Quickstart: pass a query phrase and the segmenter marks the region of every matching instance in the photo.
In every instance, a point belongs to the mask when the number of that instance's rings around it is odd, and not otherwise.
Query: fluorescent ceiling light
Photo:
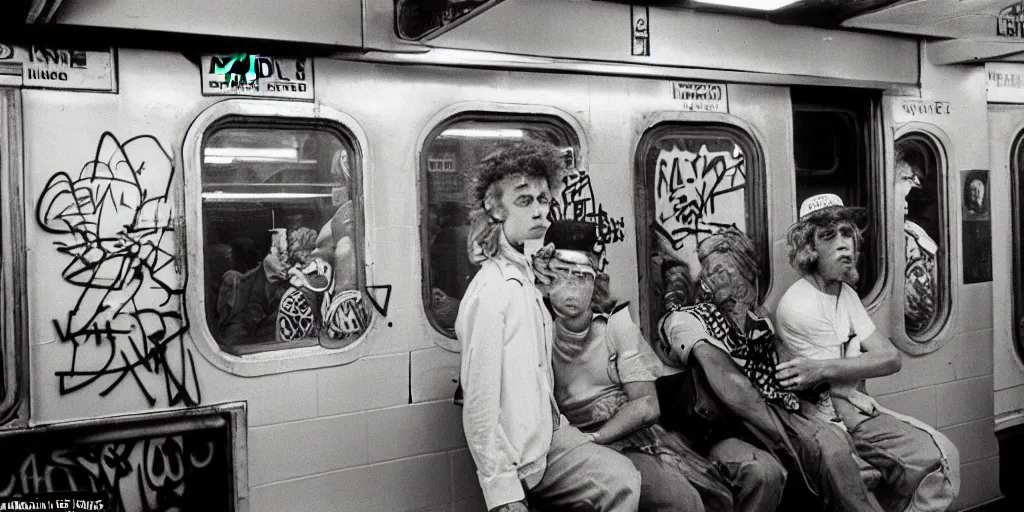
[[[442,132],[441,136],[473,138],[524,138],[524,131],[520,129],[497,129],[475,128],[451,128]]]
[[[743,8],[770,11],[798,2],[800,0],[695,0],[700,3]]]
[[[219,157],[241,159],[251,159],[296,160],[298,156],[298,151],[294,148],[244,148],[222,147],[207,147],[204,152],[204,156],[209,157]]]

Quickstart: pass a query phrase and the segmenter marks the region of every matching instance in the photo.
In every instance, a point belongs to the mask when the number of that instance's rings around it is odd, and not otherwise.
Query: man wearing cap
[[[541,238],[546,230],[551,192],[558,185],[563,160],[554,145],[527,140],[496,151],[481,161],[474,190],[475,210],[471,213],[470,259],[481,266],[461,301],[454,329],[462,346],[461,385],[464,393],[463,426],[488,511],[527,512],[527,497],[531,506],[561,510],[636,512],[639,498],[640,474],[627,458],[609,448],[593,443],[592,438],[572,426],[558,411],[553,392],[551,361],[553,323],[536,285],[534,272],[523,251],[524,241]]]
[[[555,316],[556,334],[552,358],[555,381],[555,396],[561,411],[570,422],[593,437],[594,442],[611,447],[627,456],[641,473],[640,511],[734,512],[732,494],[718,468],[689,448],[678,435],[667,431],[658,424],[659,408],[655,388],[654,357],[646,341],[630,317],[626,303],[616,305],[609,295],[609,276],[598,270],[598,258],[594,250],[597,239],[597,224],[564,220],[553,222],[544,238],[545,246],[534,257],[534,267],[542,283],[546,283],[551,309]],[[781,478],[770,482],[781,486]]]
[[[874,491],[879,502],[887,511],[923,511],[944,510],[951,505],[959,490],[959,460],[957,450],[948,439],[921,422],[885,409],[857,388],[864,379],[890,375],[901,369],[901,356],[889,339],[875,327],[853,287],[859,279],[857,264],[863,240],[857,221],[863,217],[863,209],[845,207],[841,199],[832,193],[807,198],[801,206],[799,219],[789,230],[787,237],[790,263],[803,277],[791,286],[779,302],[776,312],[780,357],[785,361],[778,365],[776,375],[782,386],[789,390],[824,390],[812,401],[802,401],[801,411],[833,422],[852,436],[859,456],[883,474],[882,485]]]
[[[663,267],[666,286],[664,313],[658,323],[658,338],[654,348],[665,368],[656,385],[665,426],[685,431],[711,459],[721,464],[734,489],[737,511],[772,511],[780,504],[788,471],[791,491],[783,502],[787,508],[845,512],[877,512],[852,456],[854,448],[848,438],[828,424],[799,414],[799,403],[794,393],[782,390],[774,375],[777,362],[774,327],[759,309],[760,271],[754,246],[748,236],[732,226],[707,237],[698,245],[699,283],[691,282],[689,271],[675,272],[671,264]],[[751,442],[771,450],[780,460],[754,446]],[[776,481],[775,485],[756,485],[765,481]],[[701,395],[712,395],[714,400],[703,399]]]

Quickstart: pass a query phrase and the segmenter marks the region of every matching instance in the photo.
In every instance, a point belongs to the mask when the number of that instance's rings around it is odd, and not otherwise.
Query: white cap
[[[799,219],[803,219],[809,215],[820,210],[831,207],[844,207],[843,201],[837,194],[825,193],[812,196],[804,200],[801,206],[799,214]]]

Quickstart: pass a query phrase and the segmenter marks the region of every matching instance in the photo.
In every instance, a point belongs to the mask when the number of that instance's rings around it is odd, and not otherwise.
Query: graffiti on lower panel
[[[219,440],[222,434],[214,431],[197,431],[181,434],[40,450],[14,449],[0,451],[0,498],[55,495],[66,493],[87,493],[99,497],[109,510],[150,512],[196,510],[229,510],[233,507],[225,490],[230,488],[231,469],[225,444]]]
[[[58,253],[71,258],[61,275],[78,296],[65,317],[52,320],[60,343],[67,344],[71,353],[69,368],[58,372],[60,394],[68,394],[96,384],[102,397],[121,385],[135,385],[151,407],[158,403],[157,395],[164,395],[167,405],[197,405],[201,400],[193,355],[182,343],[189,324],[182,302],[186,279],[176,266],[174,214],[169,192],[174,172],[171,156],[155,137],[146,134],[122,141],[108,131],[101,136],[94,156],[82,166],[77,175],[61,172],[50,177],[37,203],[36,219],[44,231],[58,236],[54,243]]]
[[[705,237],[724,227],[734,226],[745,231],[746,200],[745,196],[746,174],[745,158],[738,145],[731,150],[712,151],[705,145],[701,145],[698,151],[694,152],[674,147],[670,150],[661,150],[656,162],[655,177],[655,229],[667,242],[673,251],[696,251],[697,244]]]
[[[549,217],[553,220],[565,219],[592,222],[598,226],[598,244],[597,251],[600,257],[600,263],[602,271],[607,265],[606,249],[609,244],[623,241],[625,237],[624,231],[625,222],[623,217],[614,218],[607,212],[602,204],[596,200],[592,185],[591,176],[584,171],[578,170],[563,178],[564,186],[560,198],[552,201]]]

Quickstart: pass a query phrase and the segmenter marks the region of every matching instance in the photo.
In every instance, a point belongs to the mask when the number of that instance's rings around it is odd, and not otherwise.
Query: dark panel
[[[151,418],[94,422],[69,428],[62,426],[6,433],[0,438],[0,505],[18,500],[36,500],[53,503],[60,499],[102,500],[106,510],[140,512],[177,511],[234,511],[236,478],[233,472],[232,426],[227,413],[201,414],[194,410],[156,421]]]

